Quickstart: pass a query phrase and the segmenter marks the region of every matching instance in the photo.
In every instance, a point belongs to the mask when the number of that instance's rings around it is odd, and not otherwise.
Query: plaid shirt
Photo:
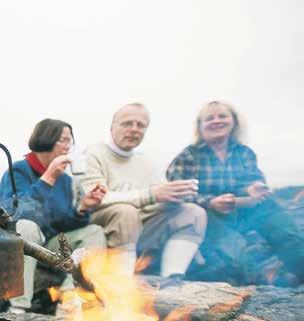
[[[259,181],[265,182],[264,176],[257,166],[257,161],[255,153],[248,147],[232,140],[228,146],[227,159],[223,162],[216,156],[212,149],[203,142],[199,144],[186,147],[172,162],[167,170],[167,178],[169,181],[181,179],[199,179],[199,192],[197,196],[193,197],[186,197],[185,201],[194,202],[201,206],[206,207],[206,203],[212,198],[227,193],[232,193],[238,196],[242,196],[247,195],[246,188],[254,182]]]

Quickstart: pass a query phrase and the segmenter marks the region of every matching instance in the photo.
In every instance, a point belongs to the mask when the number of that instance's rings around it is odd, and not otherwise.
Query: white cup
[[[199,181],[196,179],[188,179],[189,183],[190,183],[192,188],[194,191],[198,191],[199,187]]]
[[[70,155],[69,153],[69,157],[71,161],[70,166],[72,175],[81,175],[85,174],[86,170],[86,166],[85,157],[83,153],[78,151],[73,151]]]

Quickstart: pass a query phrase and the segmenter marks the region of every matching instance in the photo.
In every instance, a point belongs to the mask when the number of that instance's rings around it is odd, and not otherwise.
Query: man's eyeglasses
[[[136,125],[138,129],[143,130],[145,130],[146,129],[148,125],[144,123],[136,121],[126,121],[119,123],[119,127],[120,125],[123,128],[127,128],[125,129],[129,128],[128,129],[133,127],[135,123],[135,125]]]

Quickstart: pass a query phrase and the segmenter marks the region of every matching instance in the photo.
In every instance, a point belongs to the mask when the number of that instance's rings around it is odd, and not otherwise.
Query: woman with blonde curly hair
[[[230,211],[236,207],[248,205],[254,205],[265,198],[269,193],[264,176],[257,166],[256,154],[247,146],[240,142],[241,131],[240,118],[238,114],[232,106],[226,103],[219,101],[213,101],[204,105],[199,112],[196,122],[195,135],[195,142],[184,150],[172,163],[169,168],[167,173],[170,180],[181,176],[185,176],[198,179],[200,183],[200,197],[197,201],[200,205],[222,212]],[[235,196],[251,196],[251,198],[238,198]]]
[[[240,139],[241,133],[240,117],[233,106],[221,101],[212,101],[202,106],[197,116],[195,132],[195,142],[183,150],[172,162],[167,171],[167,180],[188,179],[197,179],[199,183],[199,190],[197,195],[185,198],[185,202],[192,202],[206,209],[208,213],[208,225],[206,238],[201,248],[207,263],[196,274],[195,278],[223,281],[229,281],[235,283],[261,283],[283,285],[297,284],[298,280],[293,274],[287,272],[282,261],[286,258],[280,253],[278,243],[282,243],[280,236],[284,228],[279,227],[275,222],[284,224],[288,222],[275,202],[265,181],[264,175],[258,167],[256,155],[251,148],[241,143]],[[288,246],[289,251],[293,246],[303,244],[303,240],[297,236]],[[293,267],[304,261],[304,256],[296,256]],[[289,222],[289,229],[284,235],[295,229],[293,223]],[[278,227],[281,233],[269,233]],[[278,254],[279,258],[274,254]]]

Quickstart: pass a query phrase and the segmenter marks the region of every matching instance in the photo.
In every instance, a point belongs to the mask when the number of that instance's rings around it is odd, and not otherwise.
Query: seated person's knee
[[[136,243],[140,234],[142,225],[141,220],[139,214],[139,210],[135,207],[131,205],[127,204],[114,205],[112,209],[111,218],[109,222],[105,227],[107,237],[108,241],[108,246],[112,247],[123,246],[132,243]]]
[[[19,233],[23,239],[34,242],[38,243],[42,243],[46,240],[38,225],[34,222],[30,220],[24,219],[20,219],[22,220],[17,221],[16,228],[17,233]]]
[[[193,226],[194,224],[195,228],[199,234],[204,234],[207,226],[208,219],[206,210],[198,205],[193,203],[185,203],[181,206],[183,206],[183,213],[189,217],[191,217],[193,221]]]
[[[133,221],[138,221],[139,219],[139,212],[137,208],[131,205],[127,204],[117,204],[119,205],[115,205],[115,214],[120,217]]]

